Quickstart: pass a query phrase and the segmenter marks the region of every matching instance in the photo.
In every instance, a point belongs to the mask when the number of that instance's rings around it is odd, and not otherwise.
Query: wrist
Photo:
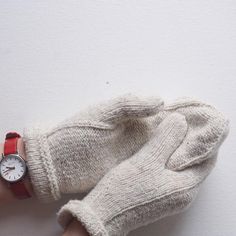
[[[17,145],[18,147],[18,151],[21,157],[26,161],[27,161],[26,153],[25,150],[25,146],[22,138],[19,138],[18,141]],[[33,198],[34,194],[33,189],[30,179],[29,173],[27,172],[23,180],[24,183],[27,190]]]
[[[75,218],[74,218],[68,226],[63,234],[63,236],[89,236],[89,235],[84,226]]]

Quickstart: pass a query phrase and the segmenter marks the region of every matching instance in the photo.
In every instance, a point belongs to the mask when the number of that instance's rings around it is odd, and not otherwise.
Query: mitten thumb
[[[157,114],[161,110],[163,106],[163,102],[161,98],[157,97],[143,97],[135,96],[131,94],[127,94],[107,101],[97,105],[95,107],[91,107],[84,112],[79,113],[82,120],[91,121],[102,122],[106,123],[115,124],[134,118],[139,118],[151,116]]]

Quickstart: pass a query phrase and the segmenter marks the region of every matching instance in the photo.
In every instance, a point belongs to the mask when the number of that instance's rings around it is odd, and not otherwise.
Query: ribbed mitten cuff
[[[23,138],[25,146],[25,150],[27,158],[27,164],[29,172],[29,176],[30,176],[34,191],[39,200],[43,202],[48,202],[58,200],[60,197],[60,193],[59,188],[56,177],[55,171],[50,154],[46,133],[42,131],[45,129],[39,125],[34,125],[34,127],[29,128],[25,128],[23,132]]]
[[[88,205],[82,201],[78,200],[70,200],[67,204],[63,206],[57,214],[58,220],[58,221],[63,228],[66,228],[70,222],[71,222],[74,217],[84,225],[88,233],[92,236],[107,236],[109,235],[104,226],[103,222],[102,222]]]

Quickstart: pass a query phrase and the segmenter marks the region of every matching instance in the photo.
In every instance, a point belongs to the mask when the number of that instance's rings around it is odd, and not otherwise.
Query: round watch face
[[[0,173],[3,178],[9,182],[16,182],[23,178],[26,172],[26,166],[25,162],[19,155],[15,154],[10,154],[3,157],[0,164]]]

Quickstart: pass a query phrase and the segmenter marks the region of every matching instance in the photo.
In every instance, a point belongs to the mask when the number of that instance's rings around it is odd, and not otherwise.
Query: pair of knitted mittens
[[[39,199],[45,202],[59,199],[61,194],[87,191],[93,188],[89,194],[82,200],[72,200],[62,207],[58,214],[58,221],[63,227],[67,226],[74,217],[78,219],[92,236],[115,235],[125,235],[131,230],[159,219],[179,212],[187,208],[198,192],[200,185],[214,167],[219,147],[228,133],[228,122],[223,115],[214,108],[206,104],[188,99],[182,99],[170,105],[166,105],[158,98],[139,98],[132,96],[124,96],[76,114],[50,129],[44,129],[39,126],[25,129],[24,137],[30,175],[35,192]]]

